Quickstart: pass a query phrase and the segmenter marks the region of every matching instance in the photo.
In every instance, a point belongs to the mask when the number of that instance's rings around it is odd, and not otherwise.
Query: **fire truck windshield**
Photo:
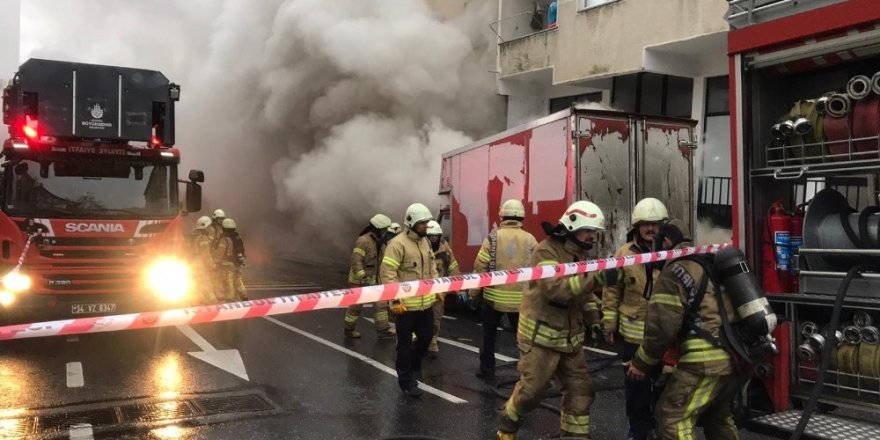
[[[62,218],[146,218],[169,217],[175,215],[177,210],[177,192],[173,165],[160,164],[95,161],[51,161],[19,160],[4,163],[4,210],[11,216]]]

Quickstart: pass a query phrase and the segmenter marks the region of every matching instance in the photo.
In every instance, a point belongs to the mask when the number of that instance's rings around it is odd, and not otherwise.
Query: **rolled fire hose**
[[[875,378],[880,377],[880,345],[871,345],[865,344],[860,347],[858,358],[859,370],[858,370],[861,375]],[[876,380],[873,380],[872,383],[866,384],[869,388],[876,388],[878,384]]]
[[[857,75],[849,79],[846,89],[848,96],[854,100],[859,100],[868,96],[872,90],[872,79],[864,75]]]
[[[771,126],[770,131],[771,135],[774,139],[781,140],[785,138],[785,137],[782,133],[781,128],[779,123],[778,123]]]
[[[795,133],[799,135],[804,136],[812,132],[813,128],[812,124],[807,118],[801,117],[794,121],[793,126]]]
[[[853,314],[853,324],[857,327],[861,327],[859,328],[865,327],[872,326],[874,322],[871,315],[864,311],[859,311]]]
[[[850,119],[846,113],[840,117],[834,117],[829,113],[823,120],[823,130],[829,155],[839,155],[836,157],[829,158],[835,161],[845,160],[849,160],[849,146],[847,141],[850,137]]]
[[[827,103],[829,99],[829,96],[822,96],[816,100],[815,110],[821,115],[825,115],[827,110]]]
[[[861,340],[863,344],[876,345],[880,344],[880,331],[877,327],[871,326],[860,328]]]
[[[844,327],[843,332],[845,341],[847,345],[858,345],[861,341],[861,333],[859,328],[853,325],[848,326]]]
[[[800,327],[801,335],[805,338],[818,332],[818,326],[814,322],[810,321],[804,321]]]
[[[871,81],[871,87],[874,94],[880,95],[880,71],[879,71],[873,75]]]
[[[833,118],[841,118],[846,116],[850,111],[852,106],[851,103],[851,99],[848,95],[839,93],[833,93],[828,99],[825,105],[825,110],[827,115]]]
[[[805,362],[809,362],[813,361],[817,359],[817,354],[815,349],[809,341],[805,341],[798,346],[796,351],[797,355],[800,360]]]
[[[787,120],[779,123],[779,129],[782,135],[785,137],[791,136],[795,133],[794,122],[790,120]]]
[[[858,140],[853,142],[853,148],[854,152],[862,152],[873,151],[875,154],[870,158],[877,158],[878,142],[876,138],[880,132],[880,95],[872,95],[855,103],[852,113],[852,135],[853,139],[875,137],[875,139]],[[859,158],[868,158],[860,154]]]

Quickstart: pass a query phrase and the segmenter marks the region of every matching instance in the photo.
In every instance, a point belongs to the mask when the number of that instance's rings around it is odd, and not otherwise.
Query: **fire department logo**
[[[102,118],[104,114],[104,110],[99,103],[95,103],[90,109],[90,115],[95,119],[100,119]]]

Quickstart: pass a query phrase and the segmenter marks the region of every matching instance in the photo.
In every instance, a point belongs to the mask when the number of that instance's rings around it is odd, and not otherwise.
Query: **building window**
[[[604,5],[610,3],[618,1],[619,0],[580,0],[580,10],[584,10]]]
[[[592,93],[571,96],[556,98],[549,99],[550,114],[567,109],[576,103],[583,103],[592,102],[597,103],[602,101],[602,92],[596,92]]]
[[[690,118],[692,113],[693,80],[689,78],[658,74],[649,72],[614,77],[612,91],[612,107],[623,111],[643,114],[681,117]]]
[[[729,115],[729,80],[727,75],[715,77],[706,79],[706,116],[716,116]]]

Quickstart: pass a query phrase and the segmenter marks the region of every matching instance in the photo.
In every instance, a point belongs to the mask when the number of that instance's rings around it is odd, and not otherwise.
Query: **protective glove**
[[[406,312],[406,308],[404,304],[399,300],[392,300],[390,303],[390,308],[391,312],[397,315],[399,315],[405,312]]]
[[[588,339],[590,347],[598,347],[601,341],[605,339],[602,327],[600,324],[591,324],[589,330],[589,334]]]
[[[466,304],[469,302],[470,298],[467,292],[460,291],[457,295],[458,298],[461,303],[462,304]]]

